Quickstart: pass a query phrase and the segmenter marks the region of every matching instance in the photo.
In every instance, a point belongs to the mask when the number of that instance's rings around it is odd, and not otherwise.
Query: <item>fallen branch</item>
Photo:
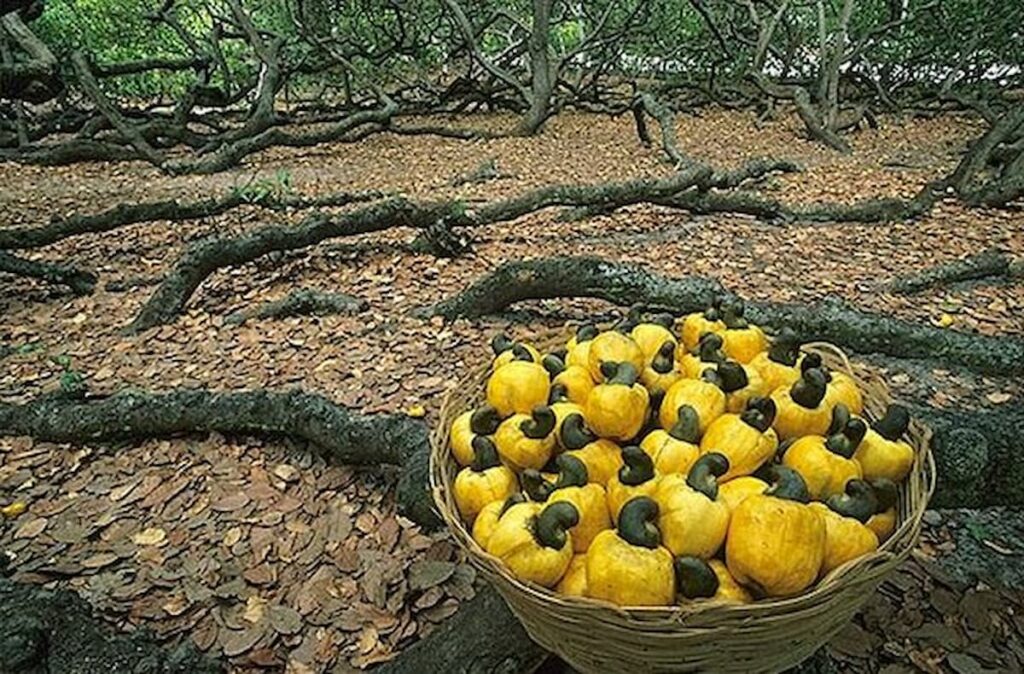
[[[448,183],[453,187],[459,187],[466,184],[481,184],[488,181],[511,177],[512,176],[499,170],[496,157],[492,157],[483,161],[473,170],[463,174],[459,174]]]
[[[131,148],[116,144],[85,138],[78,138],[57,144],[33,144],[20,148],[0,151],[0,160],[8,160],[31,165],[60,166],[83,162],[114,162],[140,159],[138,152]]]
[[[29,260],[22,258],[0,250],[0,271],[20,276],[35,278],[49,283],[68,286],[74,294],[81,296],[91,294],[98,279],[94,273],[67,265]]]
[[[217,216],[238,207],[252,205],[271,210],[302,209],[336,207],[381,198],[383,193],[375,191],[343,192],[316,197],[308,197],[299,195],[249,194],[242,190],[235,190],[225,195],[193,202],[181,202],[174,200],[121,204],[97,214],[73,215],[66,218],[55,218],[48,224],[36,227],[0,228],[0,249],[25,249],[45,246],[75,235],[107,232],[123,226],[153,221],[166,221],[177,222]]]
[[[613,262],[591,257],[553,257],[504,264],[457,295],[425,309],[422,313],[452,319],[459,317],[473,318],[500,312],[512,304],[523,300],[569,297],[594,297],[628,307],[636,303],[680,314],[701,310],[716,296],[728,293],[717,280],[701,277],[672,278],[653,273],[640,265]],[[1024,338],[967,334],[913,323],[883,315],[861,311],[833,298],[811,304],[786,304],[749,301],[747,314],[752,321],[777,329],[786,326],[794,330],[803,341],[828,341],[855,352],[883,354],[900,358],[931,359],[957,363],[976,371],[997,374],[1024,374]]]
[[[247,309],[233,313],[226,318],[226,322],[233,325],[240,325],[251,319],[283,318],[304,315],[322,316],[336,314],[353,314],[365,311],[369,304],[364,300],[343,293],[327,293],[311,289],[300,289],[290,293],[281,299],[263,303]]]
[[[1018,259],[998,249],[988,249],[983,252],[954,261],[930,267],[920,272],[897,277],[889,286],[892,291],[901,294],[912,294],[935,286],[967,281],[996,277],[1024,277],[1024,260]]]
[[[41,441],[73,443],[130,440],[214,431],[227,434],[266,434],[283,435],[310,442],[331,461],[355,465],[396,465],[404,468],[398,496],[400,506],[408,517],[426,526],[435,526],[439,520],[433,509],[428,483],[426,460],[429,451],[425,425],[404,415],[361,415],[336,404],[320,395],[299,390],[248,390],[221,392],[193,389],[179,389],[164,393],[125,391],[109,397],[78,399],[48,395],[22,405],[0,404],[0,436],[29,436]]]

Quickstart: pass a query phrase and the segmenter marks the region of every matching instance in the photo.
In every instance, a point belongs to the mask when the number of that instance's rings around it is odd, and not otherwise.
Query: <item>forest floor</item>
[[[148,223],[59,242],[28,257],[72,262],[101,276],[95,294],[79,298],[23,278],[0,280],[0,401],[22,401],[60,387],[64,355],[96,394],[123,389],[303,387],[367,412],[426,407],[428,423],[435,419],[442,398],[467,368],[483,361],[489,336],[504,328],[518,335],[610,313],[610,306],[594,301],[540,301],[512,315],[446,324],[414,318],[411,310],[449,296],[503,261],[539,255],[586,254],[642,263],[668,275],[712,275],[745,297],[799,302],[834,293],[861,307],[920,321],[953,320],[948,329],[1024,335],[1024,285],[1003,282],[962,284],[906,296],[889,293],[884,286],[897,275],[994,247],[1024,255],[1024,229],[1020,212],[970,210],[946,201],[917,222],[887,225],[772,225],[741,217],[700,216],[641,206],[582,222],[560,223],[552,211],[473,231],[475,254],[448,261],[406,250],[412,231],[399,229],[269,258],[211,276],[176,322],[129,337],[122,332],[152,292],[151,285],[115,291],[129,280],[162,276],[190,240],[302,217],[246,207],[216,217],[180,223]],[[0,439],[0,501],[16,497],[29,503],[28,513],[0,525],[0,549],[17,554],[15,578],[76,589],[120,627],[148,626],[165,640],[189,639],[243,671],[288,664],[291,672],[345,671],[386,660],[452,614],[474,591],[475,575],[443,533],[426,534],[394,512],[392,472],[329,465],[287,442],[214,436],[75,449],[23,439]],[[0,164],[0,226],[40,225],[55,215],[97,212],[122,202],[219,196],[234,187],[281,184],[286,171],[293,191],[306,195],[373,188],[425,199],[490,200],[553,183],[594,183],[670,173],[658,149],[639,146],[630,119],[564,113],[539,137],[471,141],[379,134],[356,144],[263,152],[235,171],[210,177],[168,177],[141,163],[44,168]],[[756,189],[790,204],[912,195],[925,183],[948,172],[981,125],[963,115],[926,120],[883,119],[882,127],[853,135],[854,153],[846,158],[797,137],[795,117],[756,127],[753,114],[712,111],[678,120],[680,149],[719,168],[767,155],[800,161],[804,172],[769,179]],[[1024,585],[998,595],[1004,577],[946,586],[914,561],[860,619],[853,635],[845,631],[832,650],[855,671],[1019,671],[1024,664]],[[349,293],[368,302],[369,311],[355,315],[226,322],[228,314],[301,288]],[[1021,386],[1005,377],[971,377],[942,368],[929,371],[927,398],[934,404],[994,407],[1021,403]],[[936,515],[921,558],[940,559],[957,548],[961,530],[1012,566],[1021,566],[1024,544],[1020,521],[997,535],[970,518],[953,530]],[[453,188],[451,182],[493,157],[505,178]],[[922,388],[911,373],[887,372],[896,394]],[[463,123],[502,126],[508,119],[477,117]]]

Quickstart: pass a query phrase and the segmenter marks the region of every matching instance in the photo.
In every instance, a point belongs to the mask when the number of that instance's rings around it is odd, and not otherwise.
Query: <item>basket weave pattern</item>
[[[918,539],[922,517],[934,488],[935,472],[928,428],[913,419],[906,435],[916,454],[912,470],[900,489],[897,530],[876,552],[839,567],[805,593],[791,598],[766,600],[744,605],[698,602],[676,607],[623,608],[591,599],[561,596],[545,588],[516,579],[502,562],[487,554],[472,538],[455,505],[452,487],[457,468],[448,443],[449,428],[457,415],[481,403],[490,365],[488,361],[462,380],[443,402],[438,425],[431,436],[431,482],[435,503],[459,545],[466,550],[472,563],[497,589],[534,640],[584,673],[701,672],[741,673],[782,671],[803,661],[848,623],[888,573],[909,556]],[[880,419],[891,400],[885,381],[864,366],[851,364],[840,349],[824,343],[805,346],[805,350],[819,353],[828,368],[850,373],[864,394],[865,415],[870,421]],[[561,331],[535,337],[532,343],[543,352],[561,346],[566,338]]]

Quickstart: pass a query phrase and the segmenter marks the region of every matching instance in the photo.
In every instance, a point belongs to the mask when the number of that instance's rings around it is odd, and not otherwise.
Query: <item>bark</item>
[[[617,263],[589,257],[553,257],[504,264],[457,295],[432,306],[425,313],[451,319],[458,317],[474,318],[500,312],[512,304],[523,300],[568,297],[592,297],[627,306],[637,304],[681,314],[704,309],[715,295],[729,294],[717,280],[701,277],[672,278],[653,273],[641,266],[629,263]],[[882,354],[900,358],[937,360],[959,364],[978,372],[1007,375],[1024,373],[1024,338],[966,334],[858,310],[833,297],[811,304],[790,304],[749,301],[747,315],[754,322],[776,329],[789,326],[804,341],[829,341],[853,352]]]
[[[314,289],[300,289],[290,293],[282,299],[263,303],[229,315],[225,321],[230,324],[240,325],[251,319],[276,319],[304,315],[313,315],[320,316],[336,314],[345,314],[349,315],[365,311],[368,307],[368,302],[346,294],[321,292]]]
[[[5,98],[40,103],[46,102],[58,94],[62,87],[58,74],[58,61],[46,44],[32,33],[15,11],[0,17],[0,28],[20,50],[28,56],[28,60],[11,63],[0,64],[0,90]]]
[[[936,458],[938,482],[932,503],[934,507],[975,507],[993,505],[1024,506],[1024,459],[1020,451],[1020,435],[1024,425],[1024,404],[1007,404],[994,409],[976,410],[958,407],[938,408],[928,406],[926,400],[910,405],[911,413],[929,425],[933,431],[933,451]]]
[[[103,672],[107,674],[123,674],[147,672],[151,674],[218,674],[224,670],[222,666],[198,652],[188,639],[173,649],[163,648],[147,630],[120,634],[98,617],[88,602],[70,590],[56,590],[0,577],[0,671],[15,674],[83,674],[87,672]]]
[[[532,24],[528,44],[531,84],[530,95],[528,99],[529,107],[517,128],[517,134],[526,136],[533,135],[539,132],[551,113],[551,100],[555,83],[555,74],[549,60],[551,23],[551,12],[555,0],[532,0]]]
[[[529,638],[525,630],[508,608],[504,601],[492,587],[483,585],[473,599],[460,605],[459,610],[424,639],[403,650],[397,658],[373,670],[377,674],[421,674],[429,672],[444,672],[448,674],[519,674],[533,671],[550,655]]]
[[[404,482],[418,487],[403,490],[398,503],[406,515],[425,526],[435,526],[439,520],[433,509],[426,468],[429,447],[425,424],[403,415],[362,415],[337,405],[323,396],[298,389],[276,391],[263,389],[219,392],[196,389],[179,389],[164,393],[128,390],[106,398],[80,399],[49,395],[21,405],[0,403],[0,436],[29,436],[41,441],[74,443],[129,440],[197,433],[254,434],[283,435],[308,442],[332,462],[359,465],[404,465]]]
[[[678,147],[674,114],[671,108],[659,101],[652,94],[644,92],[638,95],[634,101],[632,107],[638,135],[643,143],[649,145],[651,141],[644,119],[644,113],[648,114],[658,122],[661,135],[661,145],[668,161],[677,167],[687,164],[688,160]]]
[[[542,188],[518,197],[483,205],[471,211],[466,210],[465,205],[455,201],[418,204],[399,197],[336,217],[320,213],[313,214],[295,226],[269,225],[232,238],[207,238],[191,244],[137,316],[130,329],[135,332],[172,321],[184,308],[190,297],[204,280],[217,270],[250,262],[271,252],[303,249],[329,239],[369,233],[400,226],[422,229],[438,225],[471,227],[512,220],[544,208],[560,206],[617,208],[643,202],[689,189],[709,179],[713,173],[708,167],[699,166],[663,179],[646,179],[592,186],[559,185]]]
[[[84,138],[53,145],[31,145],[17,150],[0,151],[0,160],[10,160],[25,164],[49,166],[62,166],[82,162],[112,162],[132,160],[141,158],[137,151],[125,146]]]
[[[355,113],[326,129],[299,133],[293,133],[278,127],[272,127],[254,135],[241,138],[234,142],[225,145],[207,158],[196,160],[189,160],[166,166],[167,170],[173,174],[212,174],[232,168],[247,156],[275,146],[294,147],[311,147],[319,144],[344,140],[346,135],[364,125],[376,125],[387,126],[398,108],[394,101],[388,99],[382,107]]]
[[[128,225],[154,221],[178,222],[217,216],[237,207],[252,205],[274,210],[338,207],[382,197],[382,193],[374,191],[356,192],[343,192],[315,197],[307,197],[299,195],[248,194],[244,191],[233,191],[223,196],[188,203],[173,200],[120,204],[98,214],[74,215],[64,218],[55,218],[48,224],[36,227],[0,228],[0,249],[25,249],[42,247],[73,236],[107,232]]]
[[[165,159],[150,145],[137,128],[124,118],[120,111],[103,93],[89,66],[83,53],[78,51],[71,55],[71,60],[79,85],[97,108],[117,131],[125,138],[138,154],[156,166],[161,166]]]
[[[35,278],[49,283],[68,286],[74,294],[81,296],[91,294],[98,279],[94,273],[63,264],[43,262],[24,259],[0,250],[0,271],[20,276]]]
[[[1024,276],[1024,262],[999,249],[991,248],[979,253],[951,262],[930,267],[918,273],[904,275],[897,278],[889,286],[893,292],[901,294],[911,294],[937,286],[960,282],[999,277],[1007,278]]]

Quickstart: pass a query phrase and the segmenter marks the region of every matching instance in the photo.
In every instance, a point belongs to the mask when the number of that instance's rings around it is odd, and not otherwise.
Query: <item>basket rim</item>
[[[533,600],[563,604],[606,614],[611,612],[624,619],[646,625],[661,623],[677,623],[698,618],[729,615],[730,619],[782,614],[819,604],[848,586],[870,583],[909,556],[917,544],[924,513],[935,490],[937,469],[931,445],[932,430],[917,418],[910,420],[921,440],[914,447],[916,460],[910,474],[923,473],[925,489],[913,503],[907,518],[902,518],[894,532],[876,551],[845,563],[817,581],[810,589],[794,596],[766,598],[747,603],[731,603],[699,600],[676,605],[656,606],[622,606],[594,598],[566,596],[544,587],[515,577],[501,560],[487,553],[474,539],[459,515],[445,504],[444,466],[442,464],[450,422],[461,410],[452,413],[453,399],[471,383],[476,383],[490,370],[489,358],[484,365],[473,369],[445,393],[437,426],[430,435],[429,482],[435,506],[460,548],[465,551],[470,562],[493,583],[499,578],[498,590],[503,593],[510,590],[531,596]],[[893,401],[885,382],[864,365],[852,363],[842,348],[827,342],[808,342],[801,347],[805,353],[816,352],[841,367],[829,366],[856,377],[858,367],[873,376],[883,391],[880,402],[885,405]],[[551,346],[554,339],[565,340],[565,328],[558,328],[535,333],[526,337],[540,349]]]

